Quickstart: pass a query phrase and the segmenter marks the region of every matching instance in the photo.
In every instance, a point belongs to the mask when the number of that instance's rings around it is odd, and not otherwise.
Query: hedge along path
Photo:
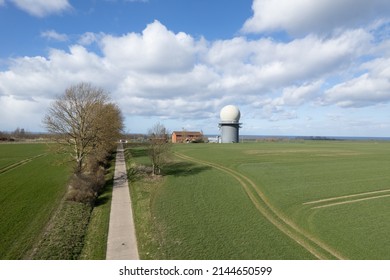
[[[119,143],[117,150],[112,197],[107,245],[106,260],[138,260],[139,258],[133,215],[127,176],[126,164],[125,162],[123,145]]]
[[[218,164],[196,159],[176,152],[176,156],[182,159],[194,162],[199,164],[206,165],[224,172],[233,177],[239,182],[254,205],[265,218],[285,234],[303,247],[315,257],[319,259],[345,259],[345,257],[335,250],[314,237],[300,228],[274,207],[268,200],[266,196],[262,193],[257,185],[250,179],[244,175],[234,170]]]

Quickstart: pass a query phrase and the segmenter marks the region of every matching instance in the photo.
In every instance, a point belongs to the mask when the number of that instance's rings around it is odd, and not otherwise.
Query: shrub
[[[92,205],[97,196],[97,192],[96,192],[94,187],[94,183],[91,177],[87,175],[83,174],[74,174],[70,182],[67,196],[67,200],[70,201],[80,202],[90,204]]]
[[[101,164],[101,162],[97,161],[95,157],[89,157],[87,163],[88,168],[85,173],[75,173],[72,178],[70,182],[67,197],[67,201],[72,201],[85,203],[93,205],[97,197],[100,193],[105,183],[105,168]]]

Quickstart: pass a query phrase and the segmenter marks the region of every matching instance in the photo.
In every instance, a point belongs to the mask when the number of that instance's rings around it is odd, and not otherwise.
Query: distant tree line
[[[19,127],[12,131],[13,132],[0,131],[0,141],[15,141],[32,140],[42,138],[47,138],[48,135],[44,133],[34,133],[26,131],[24,128],[19,128]]]

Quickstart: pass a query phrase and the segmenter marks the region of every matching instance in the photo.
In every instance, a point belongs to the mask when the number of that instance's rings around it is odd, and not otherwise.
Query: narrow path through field
[[[281,231],[299,244],[307,250],[314,256],[319,259],[346,259],[340,253],[309,234],[296,225],[272,205],[261,191],[259,187],[250,179],[241,173],[234,170],[218,164],[196,159],[182,154],[177,153],[176,156],[182,159],[191,161],[200,164],[209,166],[215,168],[224,172],[235,178],[241,185],[254,205],[264,217],[274,225]]]
[[[137,245],[130,195],[128,184],[126,165],[124,155],[123,145],[119,144],[117,151],[116,161],[115,165],[114,182],[113,188],[108,236],[106,258],[108,260],[139,260]]]

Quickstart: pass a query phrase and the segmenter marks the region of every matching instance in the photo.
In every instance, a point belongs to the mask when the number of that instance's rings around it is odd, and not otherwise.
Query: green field
[[[0,222],[0,259],[18,259],[29,258],[30,249],[32,250],[43,231],[45,226],[58,205],[64,194],[66,189],[66,184],[69,174],[69,169],[64,165],[58,165],[58,157],[48,152],[48,147],[44,144],[0,144],[0,205],[1,209]]]
[[[146,258],[192,259],[390,259],[390,240],[387,235],[390,229],[390,142],[330,141],[282,141],[276,142],[245,143],[233,145],[202,144],[174,145],[175,161],[165,168],[166,175],[156,187],[135,183],[131,190],[135,197],[135,213],[139,207],[149,207],[150,222],[146,229],[154,241],[144,246],[141,241],[141,257]],[[138,150],[128,162],[145,161]],[[146,233],[138,231],[139,236]]]

